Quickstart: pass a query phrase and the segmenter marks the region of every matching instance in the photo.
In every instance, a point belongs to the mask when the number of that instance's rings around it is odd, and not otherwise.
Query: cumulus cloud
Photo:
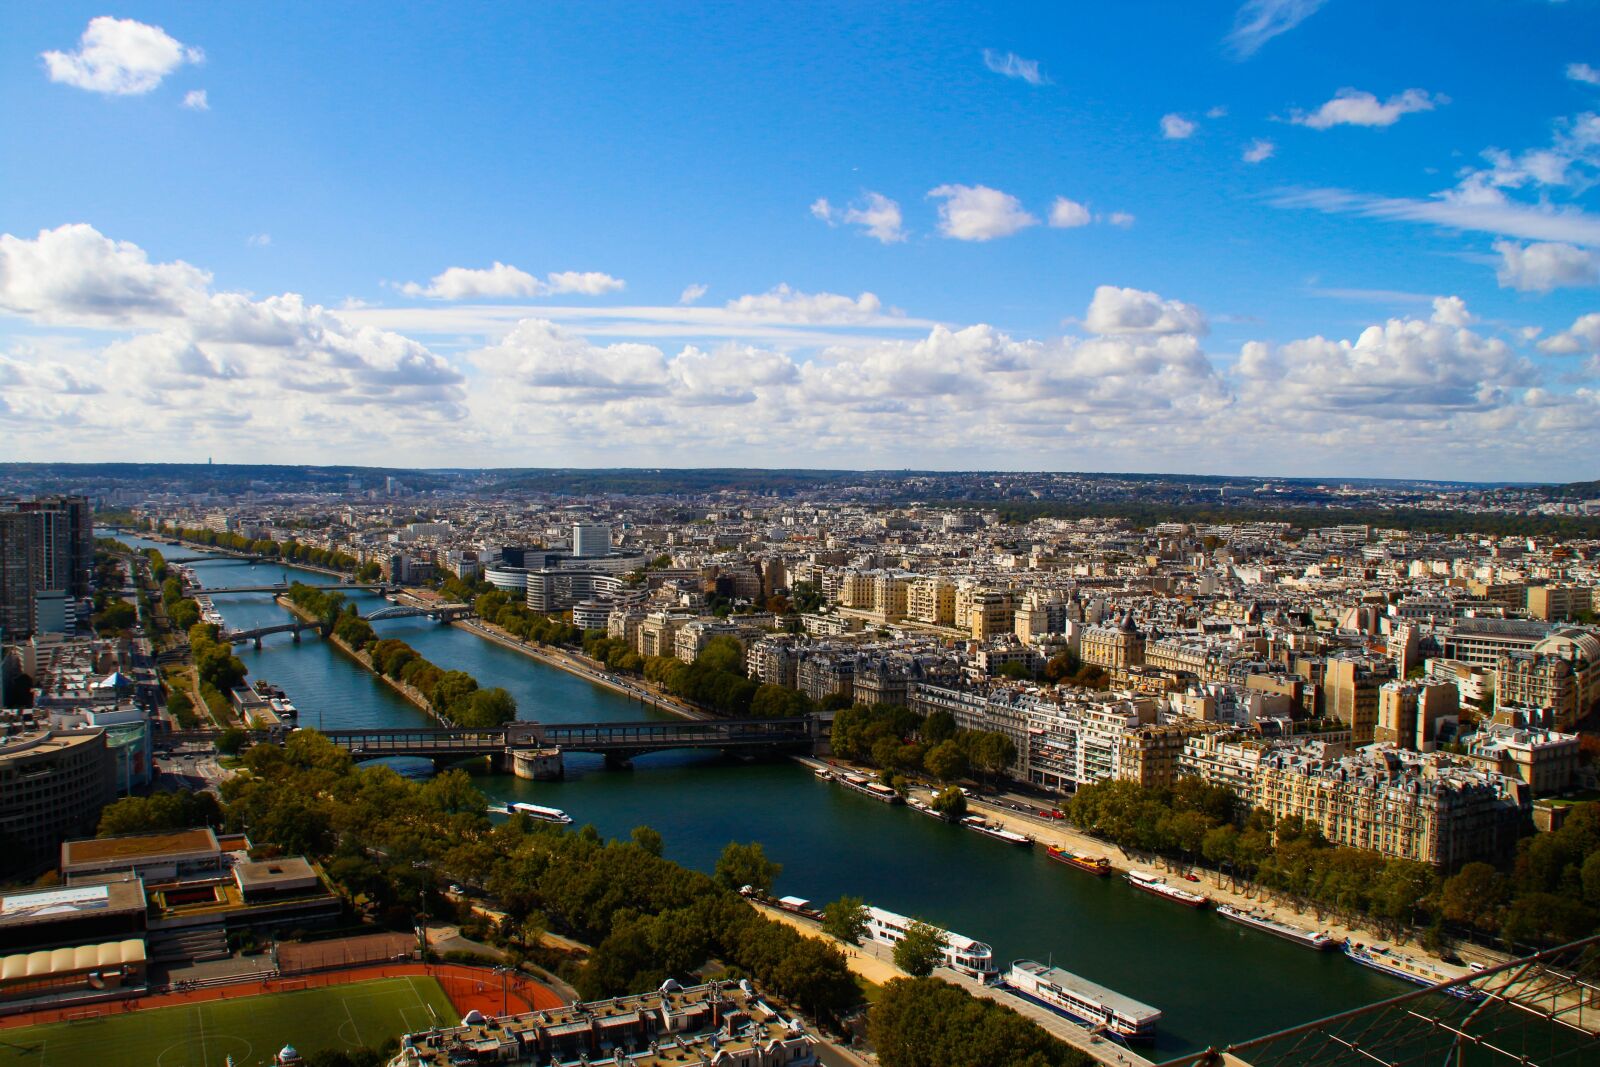
[[[878,192],[866,191],[861,199],[842,210],[833,205],[827,198],[819,198],[810,205],[810,214],[832,227],[842,223],[860,226],[866,234],[885,244],[901,242],[907,239],[900,204]]]
[[[1074,228],[1089,224],[1092,220],[1092,215],[1085,205],[1059,195],[1052,204],[1049,219],[1049,225],[1056,228]]]
[[[1501,288],[1512,288],[1522,291],[1548,292],[1559,287],[1584,287],[1600,285],[1600,252],[1556,241],[1523,245],[1510,241],[1496,241],[1493,247],[1502,259],[1497,269],[1497,278]]]
[[[1485,338],[1466,328],[1470,318],[1464,303],[1455,297],[1436,299],[1431,319],[1394,319],[1367,328],[1353,341],[1312,337],[1276,346],[1254,341],[1244,346],[1234,369],[1242,401],[1259,406],[1259,416],[1292,422],[1310,415],[1347,417],[1354,423],[1401,419],[1438,419],[1454,413],[1486,413],[1515,402],[1514,390],[1536,384],[1538,372],[1503,341]]]
[[[1258,138],[1254,140],[1246,147],[1241,156],[1242,160],[1247,163],[1256,164],[1263,162],[1274,155],[1276,147],[1272,141]]]
[[[271,234],[264,232],[258,232],[248,236],[246,242],[249,246],[256,247],[266,247],[271,245],[272,241]]]
[[[35,356],[12,392],[14,408],[53,406],[87,434],[152,433],[165,422],[164,411],[182,412],[186,431],[201,437],[212,424],[232,435],[232,440],[281,445],[297,437],[323,442],[355,440],[370,432],[363,408],[402,408],[419,423],[458,421],[465,413],[464,379],[448,362],[417,342],[394,332],[355,323],[292,292],[258,299],[240,293],[211,291],[211,275],[184,262],[155,263],[135,244],[111,240],[86,224],[43,231],[33,240],[0,234],[0,313],[36,322],[115,331],[123,335],[104,347],[83,348],[72,355],[83,367],[69,373],[65,358]],[[50,388],[62,394],[50,399],[39,394]],[[82,389],[87,381],[106,388]]]
[[[188,109],[204,111],[209,110],[208,93],[203,88],[187,92],[182,101],[182,106]]]
[[[983,55],[985,65],[990,71],[1008,77],[1022,80],[1033,86],[1039,86],[1047,83],[1048,79],[1040,72],[1040,61],[1025,59],[1012,52],[1002,53],[985,48]]]
[[[436,276],[426,285],[408,281],[399,287],[403,294],[441,300],[530,297],[558,294],[600,295],[623,289],[626,282],[601,272],[556,272],[548,274],[543,281],[516,267],[496,261],[488,268],[450,267]]]
[[[1568,65],[1565,72],[1568,79],[1586,84],[1600,86],[1600,70],[1586,63],[1575,62]]]
[[[679,305],[690,305],[695,303],[707,294],[709,286],[699,283],[694,283],[685,287],[679,297]]]
[[[1107,217],[1107,221],[1112,225],[1123,228],[1128,228],[1133,226],[1136,220],[1134,214],[1119,211],[1110,213]]]
[[[1235,57],[1241,59],[1251,56],[1270,40],[1293,29],[1319,9],[1327,0],[1247,0],[1236,12],[1233,28],[1225,40],[1227,46]]]
[[[1103,285],[1097,287],[1084,320],[1085,327],[1095,334],[1154,334],[1185,333],[1201,335],[1207,332],[1206,319],[1198,307],[1175,300],[1165,300],[1153,292]]]
[[[1572,355],[1586,352],[1600,353],[1600,313],[1589,313],[1578,317],[1569,328],[1539,342],[1538,349],[1544,353],[1554,355]]]
[[[938,208],[940,233],[949,238],[972,241],[984,241],[1013,234],[1021,230],[1038,224],[1039,219],[1025,211],[1017,198],[1002,191],[981,185],[944,184],[929,191],[929,197],[943,199]]]
[[[816,323],[848,323],[869,321],[894,312],[886,312],[879,298],[874,293],[864,292],[854,298],[844,295],[824,292],[811,294],[795,290],[784,282],[763,294],[747,294],[726,303],[726,309],[737,314],[788,321]]]
[[[1161,117],[1160,124],[1163,137],[1167,139],[1186,139],[1192,136],[1198,129],[1198,122],[1187,119],[1176,113],[1169,113]]]
[[[1313,129],[1324,130],[1339,125],[1370,127],[1390,127],[1406,114],[1433,110],[1436,106],[1450,102],[1442,95],[1431,95],[1423,90],[1413,88],[1392,96],[1386,101],[1380,101],[1373,93],[1344,87],[1315,111],[1308,113],[1296,111],[1291,114],[1290,121]]]
[[[201,49],[184,45],[166,33],[162,28],[141,23],[135,20],[100,16],[90,20],[80,39],[78,50],[72,52],[48,51],[42,54],[50,80],[89,91],[115,95],[135,95],[150,92],[169,74],[182,65],[201,63],[205,57]]]

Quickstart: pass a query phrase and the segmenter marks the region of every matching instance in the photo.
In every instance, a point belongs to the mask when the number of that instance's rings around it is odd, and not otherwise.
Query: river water
[[[623,837],[643,823],[661,831],[669,858],[709,872],[727,841],[758,841],[784,867],[776,891],[823,903],[847,893],[992,944],[1003,969],[1016,957],[1052,962],[1164,1011],[1154,1059],[1269,1033],[1414,989],[1363,968],[1334,953],[1317,953],[1135,891],[1119,878],[1097,879],[1048,860],[1042,848],[1022,850],[820,782],[793,762],[745,763],[700,751],[652,754],[629,770],[606,770],[600,757],[570,756],[563,783],[533,783],[501,775],[478,775],[477,785],[497,802],[525,800],[561,807],[609,837]],[[554,722],[625,721],[664,717],[640,704],[457,628],[420,618],[377,623],[381,635],[402,638],[444,669],[464,669],[485,686],[504,686],[517,700],[520,718]],[[285,633],[237,651],[253,677],[279,684],[299,707],[301,726],[349,729],[428,724],[427,717],[332,646],[310,635],[297,644]],[[288,613],[267,594],[222,594],[227,586],[268,585],[284,579],[335,585],[336,579],[284,565],[215,562],[196,565],[196,572],[230,627],[246,628],[284,621]],[[134,547],[158,547],[170,557],[198,553],[124,535]],[[364,615],[384,602],[373,594],[352,592]]]

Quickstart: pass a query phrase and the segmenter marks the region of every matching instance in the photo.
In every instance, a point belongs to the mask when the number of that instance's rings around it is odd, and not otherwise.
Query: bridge
[[[236,631],[222,631],[222,639],[234,644],[253,642],[256,648],[261,648],[262,638],[277,633],[292,633],[295,643],[299,643],[301,633],[308,630],[320,633],[320,623],[315,621],[296,621]]]
[[[289,584],[278,583],[269,585],[234,587],[207,587],[192,583],[188,588],[191,593],[213,596],[238,593],[266,593],[283,594],[288,592],[290,588]],[[316,588],[334,591],[354,590],[358,591],[387,592],[396,587],[380,584],[340,584],[328,586],[317,586]]]
[[[392,605],[372,612],[363,617],[369,622],[424,616],[446,622],[471,615],[474,610],[471,605],[454,603],[431,606]]]
[[[403,756],[445,761],[487,756],[523,777],[560,777],[562,752],[580,752],[604,755],[609,765],[623,765],[634,758],[660,751],[701,748],[733,753],[765,754],[812,751],[826,732],[814,716],[795,718],[584,723],[514,722],[497,728],[432,728],[324,731],[325,737],[361,760]]]
[[[201,556],[164,557],[164,562],[169,565],[180,564],[221,563],[258,563],[270,559],[262,555],[229,553],[219,550],[216,552]],[[277,557],[272,557],[273,562],[278,562]]]

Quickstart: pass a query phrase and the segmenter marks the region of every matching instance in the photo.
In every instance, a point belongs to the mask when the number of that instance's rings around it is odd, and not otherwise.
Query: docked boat
[[[1046,853],[1049,858],[1099,877],[1109,876],[1112,870],[1109,860],[1104,857],[1095,857],[1074,853],[1068,850],[1054,846],[1047,846]]]
[[[1208,897],[1171,885],[1163,878],[1145,871],[1133,870],[1125,876],[1127,881],[1136,888],[1192,908],[1202,908],[1212,903]]]
[[[1367,946],[1352,942],[1345,945],[1345,953],[1349,958],[1362,965],[1402,980],[1429,987],[1457,980],[1457,976],[1448,973],[1430,963],[1407,956],[1382,945]],[[1458,985],[1445,988],[1443,992],[1466,1000],[1477,1001],[1485,998],[1482,991],[1470,985]]]
[[[925,802],[910,798],[907,802],[908,806],[914,810],[929,817],[948,822],[947,818],[930,804]]]
[[[939,931],[944,937],[943,959],[942,965],[986,983],[997,979],[999,972],[989,945],[950,931]],[[907,930],[914,919],[868,905],[866,929],[863,936],[872,941],[892,947],[906,936]]]
[[[1130,1042],[1153,1040],[1162,1011],[1067,971],[1030,960],[1017,960],[1002,979],[1003,985],[1016,994],[1090,1028],[1106,1030]]]
[[[858,775],[839,773],[834,780],[845,787],[861,794],[891,805],[903,803],[903,798],[888,786]]]
[[[570,825],[574,819],[561,809],[523,802],[515,802],[503,807],[492,807],[488,810],[510,815],[521,814],[533,819],[563,825]]]
[[[823,768],[816,768],[813,773],[817,780],[826,782],[832,780],[833,776],[831,772]]]
[[[970,815],[961,820],[962,825],[984,835],[1009,844],[1024,846],[1031,846],[1035,840],[1030,836],[1012,831],[1001,826],[989,823],[980,816]]]
[[[1216,908],[1217,913],[1227,919],[1318,951],[1324,951],[1340,947],[1341,942],[1327,933],[1310,930],[1266,915],[1220,903]]]

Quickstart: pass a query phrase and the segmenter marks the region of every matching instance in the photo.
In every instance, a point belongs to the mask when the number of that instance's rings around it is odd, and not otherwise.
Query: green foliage
[[[961,1064],[988,1067],[1086,1067],[1096,1061],[1062,1042],[1011,1009],[988,1000],[973,997],[963,989],[935,978],[898,979],[887,984],[868,1016],[868,1033],[882,1067],[954,1067]]]
[[[214,624],[198,623],[189,629],[188,634],[192,659],[202,684],[212,686],[220,693],[224,693],[238,686],[246,676],[247,670],[246,665],[233,654],[231,645],[218,640],[218,629]]]
[[[637,846],[652,855],[658,857],[662,855],[664,844],[661,833],[648,826],[643,825],[634,828],[631,834],[631,841]]]
[[[200,622],[201,614],[198,603],[194,599],[184,598],[178,600],[167,606],[167,613],[168,619],[174,629],[185,632],[191,629]]]
[[[729,717],[745,717],[749,715],[759,686],[741,673],[717,669],[707,664],[703,656],[688,665],[672,657],[649,657],[644,664],[644,676],[675,695]]]
[[[960,788],[955,786],[950,786],[941,791],[934,800],[932,805],[936,811],[948,819],[957,820],[966,815],[968,808],[967,798]]]
[[[187,692],[180,688],[171,688],[167,696],[167,709],[169,713],[181,729],[194,729],[198,724],[198,720],[194,710],[193,700]]]
[[[968,756],[960,744],[952,738],[942,741],[928,749],[924,759],[924,765],[928,773],[942,782],[951,782],[965,777],[969,769]]]
[[[223,731],[214,743],[218,752],[227,755],[235,755],[243,749],[248,740],[248,735],[242,728],[231,726]]]
[[[280,542],[268,539],[254,540],[239,534],[200,528],[171,528],[163,525],[160,530],[187,542],[220,548],[225,550],[256,555],[347,572],[355,570],[359,562],[350,555],[304,544],[292,540]]]
[[[904,936],[893,947],[893,959],[896,966],[916,978],[926,978],[941,962],[949,938],[941,929],[913,918],[908,925]]]
[[[104,636],[118,634],[132,629],[137,622],[137,610],[135,605],[125,600],[116,599],[110,602],[93,616],[92,624],[97,634]]]
[[[102,810],[97,832],[100,837],[169,831],[204,826],[220,826],[224,818],[215,795],[204,791],[156,792],[146,797],[125,797],[114,802]]]
[[[749,708],[749,716],[760,718],[780,718],[797,717],[810,714],[815,710],[813,703],[804,693],[783,686],[772,684],[761,684],[756,691]]]
[[[729,842],[722,852],[715,868],[715,880],[725,888],[736,890],[748,885],[762,894],[769,892],[782,869],[782,865],[769,859],[760,843],[747,843]]]
[[[405,642],[397,639],[376,640],[376,634],[371,634],[372,640],[364,646],[370,654],[373,668],[385,676],[415,688],[435,712],[462,726],[483,728],[501,725],[516,719],[515,699],[503,688],[479,689],[477,681],[468,673],[457,670],[444,671],[424,658]],[[341,627],[352,637],[366,637],[372,628],[364,621],[347,616],[342,617],[335,630],[337,635]]]
[[[863,900],[858,897],[846,895],[823,907],[822,929],[832,937],[853,945],[859,945],[868,927],[868,913]]]
[[[332,632],[346,601],[345,595],[338,590],[294,581],[285,595],[288,600],[320,622],[324,633]]]
[[[460,726],[484,728],[497,726],[515,720],[517,707],[514,699],[505,688],[495,687],[490,689],[475,689],[450,707],[449,717]]]

